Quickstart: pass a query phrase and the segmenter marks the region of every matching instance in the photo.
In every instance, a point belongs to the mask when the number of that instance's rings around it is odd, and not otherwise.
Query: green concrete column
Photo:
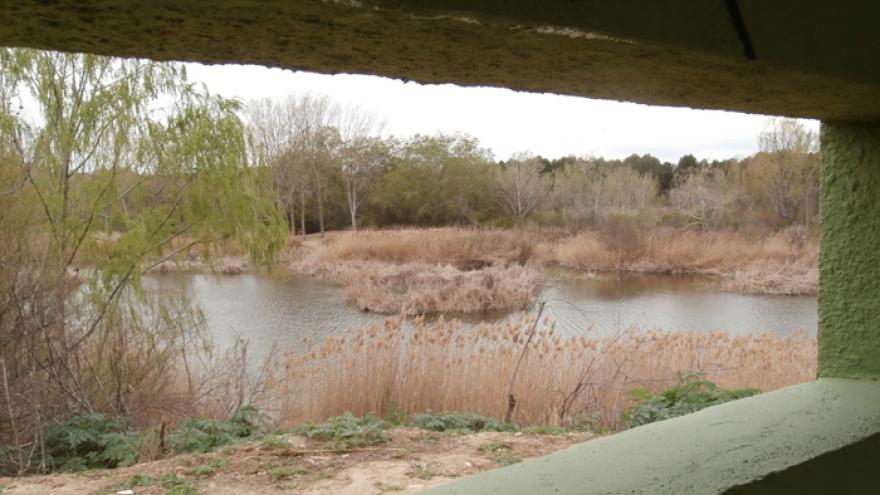
[[[864,124],[823,123],[821,131],[821,213],[822,231],[820,263],[819,310],[819,377],[880,378],[880,123]]]

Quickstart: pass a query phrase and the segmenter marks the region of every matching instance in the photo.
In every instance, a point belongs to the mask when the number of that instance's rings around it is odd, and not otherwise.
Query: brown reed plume
[[[323,419],[349,411],[357,415],[371,413],[381,414],[393,405],[411,413],[423,411],[467,411],[502,418],[508,406],[507,384],[534,320],[525,316],[515,321],[466,327],[456,320],[428,322],[421,317],[409,320],[401,316],[354,331],[349,337],[333,337],[319,345],[311,345],[304,355],[287,354],[280,362],[266,387],[274,402],[268,406],[286,424]],[[816,340],[803,335],[733,335],[721,332],[689,333],[629,328],[607,336],[591,336],[589,331],[574,337],[559,336],[551,319],[540,320],[529,350],[524,356],[515,385],[517,405],[513,420],[524,425],[567,425],[589,418],[612,430],[618,428],[621,414],[630,404],[627,392],[637,387],[657,391],[674,384],[678,371],[686,370],[700,372],[723,388],[756,388],[766,391],[816,378]]]

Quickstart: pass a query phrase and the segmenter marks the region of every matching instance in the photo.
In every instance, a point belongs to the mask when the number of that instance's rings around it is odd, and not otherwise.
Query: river
[[[631,326],[689,332],[699,332],[717,330],[734,333],[766,331],[783,334],[799,332],[815,335],[817,330],[817,302],[815,296],[746,295],[720,291],[704,277],[653,275],[628,275],[620,277],[585,278],[563,277],[548,282],[540,297],[546,304],[545,315],[555,320],[561,335],[581,335],[589,327],[593,335],[607,334]],[[346,302],[343,291],[303,276],[250,273],[231,276],[190,273],[174,273],[144,277],[144,289],[166,293],[184,291],[203,309],[210,329],[220,347],[229,345],[237,335],[247,339],[260,355],[275,347],[280,351],[301,349],[304,336],[318,342],[331,335],[343,334],[354,328],[382,320],[387,316],[362,311]],[[446,316],[460,318],[467,324],[516,318],[520,312],[494,312],[488,313]]]

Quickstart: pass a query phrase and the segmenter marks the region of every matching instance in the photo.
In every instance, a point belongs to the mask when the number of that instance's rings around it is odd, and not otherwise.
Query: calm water
[[[550,282],[540,298],[548,302],[544,313],[553,318],[562,334],[578,334],[591,325],[594,334],[610,333],[618,328],[631,326],[693,332],[718,330],[735,333],[768,331],[785,334],[800,331],[815,335],[817,327],[817,301],[813,296],[756,296],[722,292],[714,288],[703,278],[671,276],[644,275],[619,278],[587,279],[563,279]],[[145,277],[144,284],[147,289],[165,292],[186,291],[203,309],[220,346],[231,343],[235,335],[248,339],[258,351],[265,352],[275,346],[282,350],[300,348],[304,336],[319,341],[330,335],[343,334],[352,328],[382,320],[386,316],[363,312],[346,302],[342,290],[305,277],[250,274],[229,276],[178,273]],[[461,319],[470,324],[516,317],[517,313],[461,314]]]

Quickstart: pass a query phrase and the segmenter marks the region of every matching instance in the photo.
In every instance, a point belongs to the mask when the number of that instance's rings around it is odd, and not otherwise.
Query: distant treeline
[[[357,109],[343,109],[328,99],[309,95],[280,102],[266,100],[250,104],[245,115],[251,137],[253,162],[263,169],[264,187],[287,219],[290,230],[299,233],[356,227],[471,225],[509,226],[523,222],[577,228],[594,227],[609,222],[629,222],[643,228],[662,226],[707,230],[748,228],[773,230],[798,225],[811,232],[817,222],[818,158],[816,136],[796,120],[772,118],[758,138],[761,152],[743,159],[703,161],[688,153],[675,163],[663,162],[650,154],[630,156],[622,160],[569,156],[552,160],[522,152],[500,162],[473,137],[465,135],[418,135],[405,139],[376,137],[381,128],[376,117]]]

